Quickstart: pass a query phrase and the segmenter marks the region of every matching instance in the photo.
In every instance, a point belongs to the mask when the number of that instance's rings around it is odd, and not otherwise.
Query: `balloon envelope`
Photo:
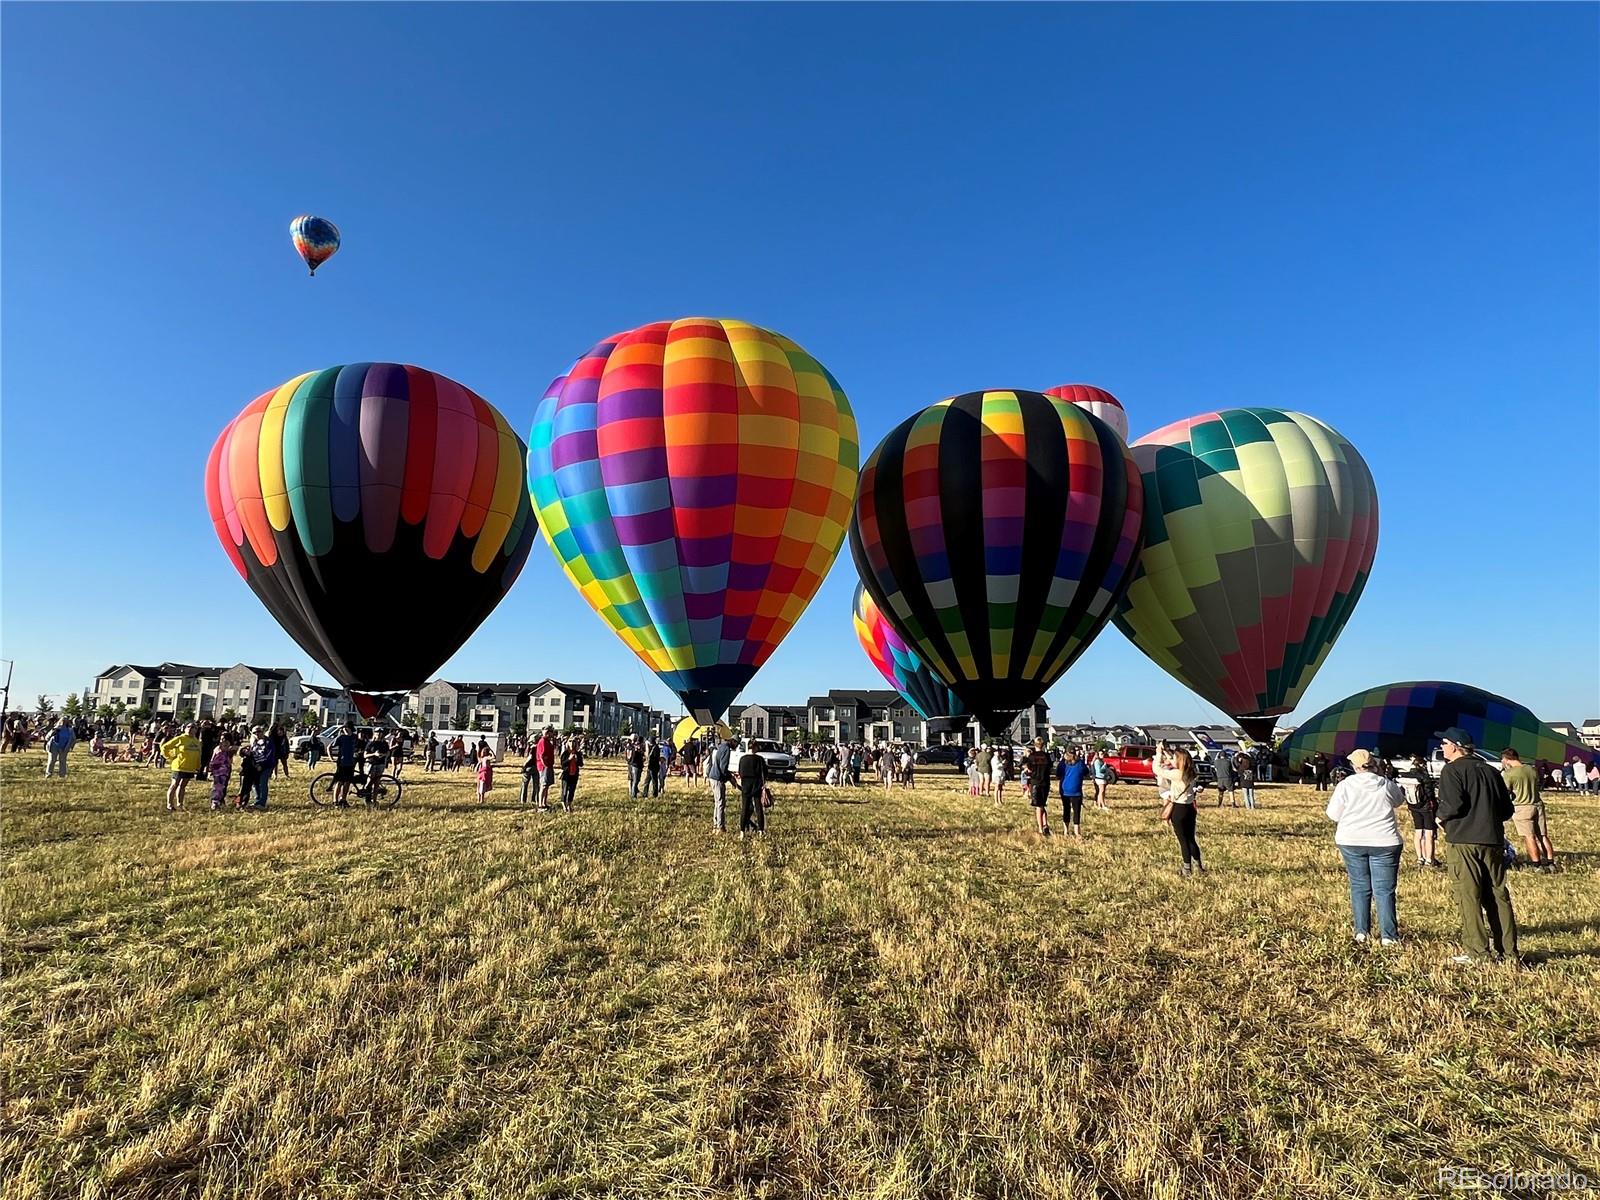
[[[532,543],[535,523],[522,481],[526,449],[497,411],[460,384],[417,366],[361,362],[301,375],[257,398],[223,430],[206,466],[206,498],[215,530],[232,563],[276,619],[312,658],[345,686],[367,692],[408,690],[421,684],[459,648],[501,599],[522,568]]]
[[[1112,427],[1124,442],[1128,441],[1129,427],[1126,413],[1120,401],[1108,391],[1089,384],[1069,384],[1047,389],[1044,394],[1066,400],[1098,417]]]
[[[674,746],[682,748],[690,738],[713,739],[724,740],[732,736],[732,731],[725,723],[701,724],[692,716],[686,716],[676,724],[671,740]]]
[[[1131,586],[1118,609],[1116,624],[1145,654],[1204,699],[1239,721],[1255,740],[1271,740],[1272,717],[1292,711],[1348,619],[1368,579],[1378,540],[1378,498],[1370,471],[1355,447],[1337,432],[1305,414],[1252,407],[1208,413],[1175,423],[1135,441],[1131,450],[1143,476],[1146,508],[1144,553]]]
[[[290,225],[291,238],[297,251],[308,266],[310,274],[314,276],[316,269],[340,249],[340,232],[333,223],[323,218],[310,215],[302,215],[295,218]]]
[[[738,321],[691,318],[648,324],[601,341],[552,384],[536,408],[530,439],[529,486],[547,540],[574,585],[624,643],[673,689],[702,724],[716,720],[775,649],[821,584],[842,543],[858,468],[858,435],[849,403],[834,378],[800,346],[780,334]]]
[[[925,721],[943,718],[961,718],[969,715],[965,705],[943,680],[923,663],[920,658],[892,628],[863,586],[858,582],[853,599],[853,624],[862,647],[882,675]]]
[[[1600,760],[1600,752],[1567,739],[1516,702],[1466,684],[1437,681],[1411,681],[1385,685],[1346,697],[1306,720],[1279,747],[1293,771],[1299,771],[1307,757],[1319,751],[1331,757],[1343,756],[1360,747],[1386,758],[1415,755],[1429,756],[1440,743],[1435,732],[1457,725],[1473,737],[1475,747],[1495,755],[1508,747],[1516,750],[1525,764],[1560,764],[1577,758],[1590,765]]]
[[[863,585],[892,627],[929,668],[941,676],[991,733],[998,734],[1065,672],[1103,627],[1131,577],[1141,543],[1143,496],[1133,459],[1112,430],[1069,402],[1031,391],[986,391],[946,399],[901,423],[876,448],[863,469],[850,532],[852,551]]]

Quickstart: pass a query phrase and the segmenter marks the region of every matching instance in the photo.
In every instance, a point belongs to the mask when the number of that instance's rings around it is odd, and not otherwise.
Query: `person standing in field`
[[[180,732],[162,743],[161,752],[171,771],[171,778],[167,792],[167,811],[171,812],[182,809],[188,782],[201,771],[201,743],[198,737],[198,726],[190,724]]]
[[[232,772],[236,742],[232,733],[224,733],[209,761],[209,773],[212,791],[210,807],[212,811],[222,810],[225,804]]]
[[[990,794],[991,788],[991,775],[993,759],[992,749],[988,743],[984,742],[977,749],[975,755],[975,763],[979,776],[979,794],[985,796]]]
[[[571,736],[567,741],[561,753],[559,767],[561,782],[561,802],[564,812],[569,813],[573,812],[576,790],[584,761],[584,757],[578,736]]]
[[[1081,826],[1084,783],[1087,771],[1077,750],[1068,749],[1063,755],[1056,769],[1063,816],[1064,832],[1081,839]],[[1035,745],[1042,745],[1041,739]]]
[[[628,770],[630,799],[637,799],[639,796],[646,766],[646,757],[642,737],[635,735],[628,748],[626,761]]]
[[[283,775],[288,778],[289,772],[289,741],[288,736],[281,722],[275,722],[272,726],[270,735],[272,741],[276,768],[280,768]]]
[[[1437,868],[1441,866],[1436,857],[1437,822],[1435,817],[1437,802],[1435,784],[1421,755],[1413,755],[1409,762],[1398,767],[1396,780],[1405,795],[1414,833],[1413,837],[1418,867]]]
[[[1001,746],[994,749],[991,759],[991,776],[990,781],[996,807],[1001,807],[1003,800],[1003,790],[1010,774],[1011,760],[1010,746]]]
[[[1536,771],[1523,763],[1517,750],[1507,747],[1501,754],[1502,778],[1512,797],[1514,826],[1523,839],[1530,867],[1548,872],[1555,870],[1553,845],[1549,837],[1547,820]]]
[[[426,774],[435,771],[438,761],[438,753],[439,749],[436,735],[430,731],[425,748],[425,757],[424,770]]]
[[[320,732],[313,731],[307,744],[307,752],[308,770],[314,771],[326,752],[326,746],[322,739]]]
[[[1218,749],[1212,756],[1212,762],[1218,793],[1217,807],[1222,807],[1226,796],[1230,807],[1237,807],[1237,801],[1233,794],[1234,790],[1234,775],[1230,758],[1226,751]]]
[[[476,791],[477,797],[480,803],[485,802],[493,783],[493,768],[494,762],[492,754],[483,754],[478,757],[476,769],[477,782]]]
[[[1090,765],[1089,772],[1095,795],[1095,807],[1102,811],[1110,811],[1108,796],[1110,769],[1105,760],[1103,752],[1096,750]]]
[[[1248,751],[1241,751],[1233,757],[1232,764],[1233,781],[1244,802],[1244,806],[1248,811],[1257,808],[1255,789],[1256,775],[1255,760]]]
[[[1048,808],[1052,777],[1052,764],[1042,738],[1036,738],[1025,764],[1028,780],[1028,800],[1035,813],[1037,830],[1041,838],[1049,838]]]
[[[554,725],[547,725],[535,743],[533,750],[533,759],[535,771],[534,788],[536,807],[538,811],[545,811],[549,808],[553,792],[557,760],[559,756],[558,740]]]
[[[46,761],[44,773],[46,778],[56,775],[61,778],[67,778],[67,756],[76,742],[76,734],[66,718],[61,717],[45,739]]]
[[[1335,841],[1347,871],[1356,943],[1366,943],[1370,937],[1372,905],[1376,903],[1381,943],[1385,946],[1398,945],[1396,890],[1403,843],[1394,814],[1407,801],[1401,787],[1375,771],[1376,761],[1368,749],[1356,748],[1347,757],[1355,773],[1340,782],[1334,790],[1326,810],[1327,817],[1336,823]]]
[[[341,730],[333,739],[332,752],[334,763],[334,801],[336,806],[347,807],[349,791],[356,782],[356,772],[360,746],[352,720],[347,719]]]
[[[644,752],[644,763],[643,794],[646,798],[659,795],[659,781],[662,759],[659,743],[652,735],[647,741]]]
[[[1481,961],[1489,956],[1519,958],[1518,930],[1505,875],[1504,822],[1513,815],[1512,798],[1500,773],[1472,752],[1472,736],[1458,726],[1437,732],[1446,762],[1439,780],[1438,819],[1447,838],[1447,869],[1461,917],[1463,953],[1452,958],[1457,965]]]
[[[741,793],[741,819],[740,834],[742,839],[750,830],[763,835],[765,828],[765,810],[762,800],[762,792],[767,783],[766,762],[759,754],[750,749],[740,757],[738,768]]]
[[[1203,858],[1196,835],[1197,772],[1189,751],[1182,748],[1158,754],[1155,769],[1158,786],[1166,787],[1161,793],[1165,803],[1160,816],[1171,824],[1183,859],[1181,873],[1186,878],[1193,872],[1205,873]]]
[[[713,811],[713,828],[716,833],[725,832],[725,814],[727,787],[732,778],[733,770],[733,753],[735,741],[731,732],[727,737],[719,741],[710,753],[706,773],[712,793]]]

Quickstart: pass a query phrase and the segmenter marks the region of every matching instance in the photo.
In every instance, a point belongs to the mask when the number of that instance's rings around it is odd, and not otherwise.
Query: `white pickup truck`
[[[741,754],[754,752],[766,761],[768,779],[779,781],[793,781],[796,776],[796,759],[781,743],[772,740],[756,738],[744,738],[739,745]]]

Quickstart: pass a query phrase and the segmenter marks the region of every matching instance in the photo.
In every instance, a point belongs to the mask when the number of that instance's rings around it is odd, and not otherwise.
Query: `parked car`
[[[740,754],[754,752],[766,761],[768,778],[779,781],[793,781],[796,776],[796,765],[794,756],[781,743],[772,740],[756,738],[744,738],[740,744]]]
[[[952,744],[931,746],[917,752],[915,756],[916,763],[920,765],[928,765],[947,764],[959,769],[964,767],[967,752],[965,747]]]
[[[1126,745],[1103,755],[1109,770],[1109,782],[1154,782],[1153,766],[1156,747],[1148,745]],[[1215,769],[1200,746],[1188,747],[1194,762],[1197,778],[1202,783],[1211,783],[1215,778]]]

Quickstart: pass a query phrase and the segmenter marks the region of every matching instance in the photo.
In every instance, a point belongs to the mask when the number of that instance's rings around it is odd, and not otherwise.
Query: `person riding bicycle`
[[[377,790],[390,760],[391,750],[389,739],[383,730],[379,729],[367,744],[365,751],[365,759],[367,786],[365,792],[366,803],[370,805],[376,802]]]
[[[347,807],[350,788],[355,784],[359,745],[353,720],[347,719],[342,729],[332,740],[331,750],[335,765],[334,784],[335,805]]]

